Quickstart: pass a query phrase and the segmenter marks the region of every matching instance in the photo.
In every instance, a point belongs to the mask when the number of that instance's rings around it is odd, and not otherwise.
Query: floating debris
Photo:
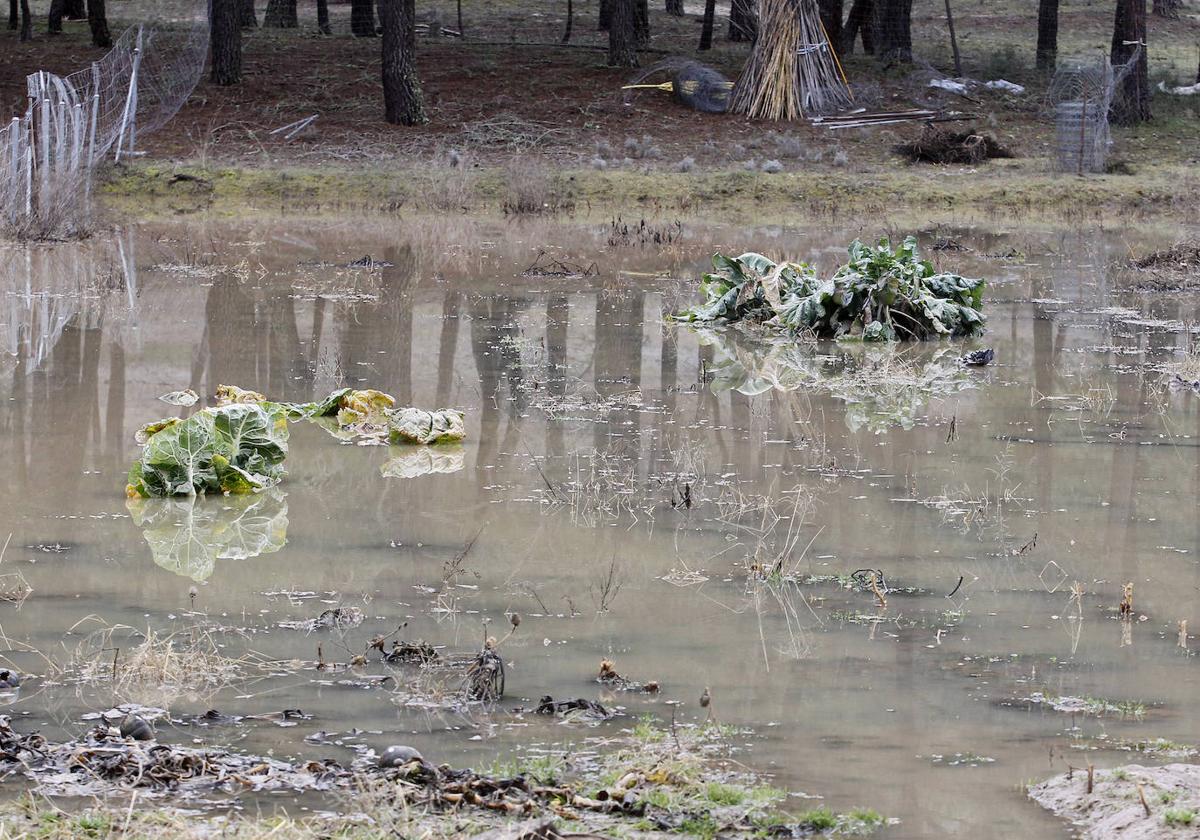
[[[198,402],[199,397],[195,391],[191,389],[170,392],[159,396],[159,400],[172,405],[187,407],[194,405]]]
[[[989,347],[982,349],[971,351],[961,357],[961,361],[964,365],[977,367],[989,365],[994,359],[994,349]]]
[[[362,610],[356,607],[338,607],[324,610],[317,618],[301,620],[279,622],[278,626],[285,629],[302,630],[309,632],[321,629],[344,629],[356,627],[364,621],[365,615]]]

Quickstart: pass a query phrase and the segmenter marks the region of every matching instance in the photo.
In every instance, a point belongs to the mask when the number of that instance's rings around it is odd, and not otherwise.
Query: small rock
[[[400,767],[415,762],[425,763],[423,757],[415,748],[404,745],[394,745],[386,748],[378,758],[378,767]]]
[[[119,730],[122,737],[129,738],[140,741],[151,740],[154,738],[154,730],[150,723],[140,716],[129,714],[122,719]]]

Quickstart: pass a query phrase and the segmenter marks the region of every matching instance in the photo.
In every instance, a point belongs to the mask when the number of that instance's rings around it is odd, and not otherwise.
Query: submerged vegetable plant
[[[213,493],[250,493],[275,485],[284,475],[282,464],[287,455],[288,430],[286,409],[278,403],[236,403],[204,409],[183,420],[165,420],[143,426],[137,438],[144,443],[142,455],[129,470],[126,496],[143,498]]]
[[[718,254],[713,257],[713,272],[703,275],[701,286],[706,302],[674,316],[683,321],[729,323],[744,321],[766,323],[791,331],[808,331],[820,338],[858,337],[865,341],[922,340],[942,336],[975,336],[983,332],[985,319],[981,311],[984,281],[936,271],[931,263],[918,257],[916,239],[910,236],[897,249],[885,238],[873,247],[856,240],[849,246],[849,261],[826,280],[819,279],[814,268],[804,263],[776,263],[756,252],[733,258]]]
[[[218,406],[202,409],[186,419],[168,418],[148,423],[136,432],[136,440],[144,447],[140,458],[130,469],[126,491],[129,498],[192,496],[211,493],[238,494],[258,492],[277,484],[284,474],[282,463],[287,456],[288,420],[309,419],[340,440],[381,444],[441,444],[461,442],[465,437],[464,413],[448,408],[432,412],[410,407],[393,408],[394,398],[377,390],[338,389],[321,401],[306,403],[274,403],[259,393],[223,384],[216,389]],[[422,461],[397,470],[397,475],[461,470],[461,453],[458,468],[447,462],[421,469]]]

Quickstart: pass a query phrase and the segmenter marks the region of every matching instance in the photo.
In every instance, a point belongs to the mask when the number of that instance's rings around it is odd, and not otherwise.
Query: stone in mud
[[[130,714],[125,716],[120,723],[120,733],[122,737],[129,738],[140,741],[151,740],[154,738],[154,730],[150,723],[140,716]]]
[[[1076,769],[1070,774],[1055,777],[1030,788],[1029,795],[1036,802],[1060,817],[1070,820],[1079,830],[1082,840],[1106,840],[1117,836],[1125,840],[1158,840],[1162,838],[1196,837],[1200,830],[1200,765],[1178,763],[1157,767],[1134,765],[1094,772],[1093,793],[1087,794],[1087,770]],[[1194,815],[1190,824],[1181,817],[1190,813]],[[1142,794],[1150,810],[1149,816],[1142,802]]]
[[[15,671],[3,668],[0,672],[0,690],[6,690],[19,688],[22,680],[20,674]]]
[[[400,767],[415,762],[425,763],[423,757],[415,748],[404,745],[394,745],[386,748],[378,759],[378,767]]]

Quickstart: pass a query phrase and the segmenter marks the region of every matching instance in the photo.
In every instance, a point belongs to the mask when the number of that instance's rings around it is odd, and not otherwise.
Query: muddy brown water
[[[886,836],[1064,837],[1065,827],[1022,797],[1021,785],[1074,765],[1127,763],[1130,753],[1081,747],[1157,738],[1196,740],[1200,617],[1200,395],[1164,390],[1161,367],[1179,361],[1200,297],[1138,292],[1113,262],[1179,238],[1181,231],[994,226],[924,229],[923,244],[952,238],[967,249],[930,252],[943,267],[989,279],[987,338],[949,350],[994,346],[997,362],[932,395],[910,390],[881,408],[878,387],[848,395],[736,376],[721,361],[734,351],[662,318],[692,295],[691,281],[713,249],[756,250],[834,265],[847,240],[889,232],[889,222],[736,229],[685,223],[665,245],[613,238],[607,222],[363,221],[148,223],[78,245],[0,250],[0,541],[11,532],[0,573],[21,573],[34,591],[21,604],[0,603],[7,660],[33,675],[4,708],[18,727],[59,735],[82,731],[82,716],[121,700],[101,686],[44,685],[51,669],[33,648],[60,662],[100,622],[172,632],[209,622],[230,654],[250,649],[272,659],[340,660],[405,621],[404,636],[467,652],[519,611],[521,628],[504,646],[509,688],[498,710],[438,711],[396,705],[391,690],[334,685],[347,675],[305,669],[171,702],[175,718],[215,708],[236,715],[302,708],[313,720],[205,730],[159,724],[163,739],[349,761],[354,744],[412,743],[434,760],[476,766],[625,729],[640,715],[700,717],[697,697],[709,685],[718,720],[747,727],[739,759],[837,810],[866,805],[900,821]],[[348,383],[381,388],[407,404],[465,409],[470,441],[436,474],[385,477],[387,448],[340,446],[314,426],[293,426],[287,479],[257,513],[277,551],[213,559],[212,542],[240,512],[226,500],[208,499],[166,517],[179,548],[155,553],[127,510],[122,487],[140,423],[181,411],[155,398],[186,386],[208,396],[222,382],[302,401]],[[757,545],[758,514],[734,517],[734,498],[792,500],[797,487],[811,499],[785,562],[796,581],[748,583],[748,564],[779,552],[790,522],[786,518]],[[601,699],[626,714],[593,730],[510,713],[544,695]],[[1144,714],[1071,715],[1027,700],[1036,693],[1144,705]],[[365,623],[343,633],[280,628],[338,605],[362,608]],[[660,681],[661,695],[610,694],[590,680],[606,656],[629,678]],[[888,606],[833,579],[865,567],[885,573]],[[524,273],[544,249],[549,259],[599,273],[575,278]],[[1134,621],[1115,618],[1123,582],[1134,582]],[[907,357],[919,374],[943,348],[917,348]],[[805,365],[840,352],[821,345],[803,350]],[[343,746],[304,738],[356,729]],[[170,526],[206,519],[190,543]],[[474,536],[453,585],[445,574]],[[692,508],[670,505],[690,484]],[[364,255],[387,265],[347,268]],[[1177,622],[1194,628],[1181,649]]]

